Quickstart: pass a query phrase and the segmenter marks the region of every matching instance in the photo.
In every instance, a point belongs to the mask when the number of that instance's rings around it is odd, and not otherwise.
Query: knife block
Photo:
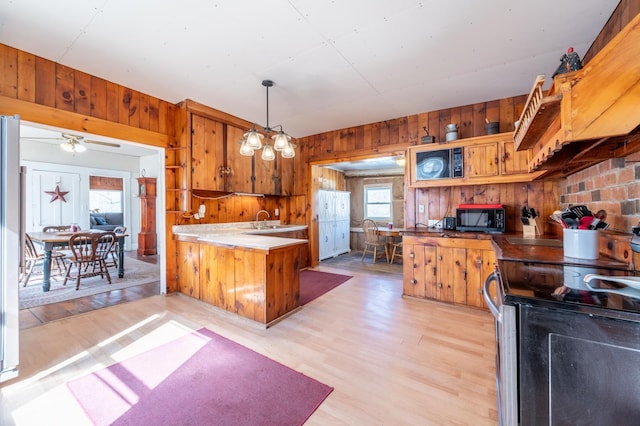
[[[534,218],[528,218],[528,225],[523,225],[523,237],[528,238],[534,238],[543,235],[543,230],[538,217]]]

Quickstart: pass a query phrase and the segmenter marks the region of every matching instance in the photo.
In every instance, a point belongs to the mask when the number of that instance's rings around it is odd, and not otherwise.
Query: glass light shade
[[[250,131],[244,134],[244,137],[247,142],[248,146],[254,150],[263,148],[262,147],[262,140],[264,136],[256,131],[254,127]]]
[[[294,146],[293,144],[289,142],[285,148],[281,151],[281,154],[283,158],[291,158],[295,157],[295,153]]]
[[[274,139],[274,144],[273,149],[276,151],[282,151],[288,147],[290,143],[291,137],[289,136],[281,130],[277,134],[272,136],[273,141]]]
[[[248,144],[247,140],[243,138],[242,143],[240,149],[240,154],[244,156],[253,156],[254,152],[254,151]]]
[[[261,155],[262,160],[269,161],[271,161],[275,160],[275,152],[269,143],[267,142],[263,148],[263,151]]]
[[[396,158],[395,161],[397,165],[402,167],[405,166],[405,161],[406,163],[405,157],[398,157],[400,158]]]

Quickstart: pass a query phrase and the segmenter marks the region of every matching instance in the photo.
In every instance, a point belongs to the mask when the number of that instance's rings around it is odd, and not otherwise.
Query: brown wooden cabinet
[[[300,258],[305,247],[303,243],[267,250],[211,244],[204,242],[181,240],[177,242],[178,265],[177,274],[178,288],[180,292],[225,310],[267,325],[290,313],[299,307],[299,284]]]
[[[138,235],[138,246],[137,253],[140,255],[157,255],[156,215],[156,178],[137,177],[139,197],[141,202],[141,231]]]
[[[440,187],[500,183],[529,182],[542,176],[546,171],[528,172],[530,150],[516,151],[512,133],[502,133],[465,139],[445,144],[435,144],[415,146],[408,148],[407,156],[409,160],[409,187]],[[426,153],[434,151],[451,150],[455,148],[463,148],[463,177],[457,177],[430,179],[420,178],[417,173],[418,159]],[[449,155],[453,156],[453,152]]]
[[[221,191],[225,191],[225,176],[223,172],[225,165],[224,149],[225,145],[224,124],[196,114],[191,114],[191,188],[202,190]]]
[[[246,130],[239,127],[210,118],[203,115],[191,113],[191,179],[192,189],[197,190],[235,192],[277,195],[291,195],[293,190],[293,159],[282,158],[278,154],[275,161],[265,161],[261,159],[259,150],[253,157],[242,156],[239,151],[240,143]]]
[[[495,262],[495,257],[490,240],[482,240],[459,238],[403,236],[403,295],[412,297],[435,300],[444,302],[477,307],[487,309],[482,292],[484,281],[493,269]]]

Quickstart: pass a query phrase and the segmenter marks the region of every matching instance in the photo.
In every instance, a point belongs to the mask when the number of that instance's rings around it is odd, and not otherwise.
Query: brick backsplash
[[[638,163],[640,157],[637,153],[626,158],[610,159],[584,170],[578,172],[560,181],[558,186],[560,193],[560,209],[577,204],[584,204],[594,213],[600,210],[605,210],[607,214],[606,222],[610,224],[610,229],[627,232],[640,223],[640,167]]]

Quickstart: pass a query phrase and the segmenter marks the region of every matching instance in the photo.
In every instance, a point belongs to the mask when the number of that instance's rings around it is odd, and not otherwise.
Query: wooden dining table
[[[377,233],[379,236],[383,236],[387,238],[386,245],[387,243],[387,250],[385,251],[388,263],[390,261],[391,251],[393,247],[394,237],[400,237],[405,230],[404,228],[398,228],[380,227],[380,225],[377,229]]]
[[[42,291],[46,292],[50,290],[50,284],[52,261],[52,251],[57,247],[65,247],[69,245],[69,239],[75,232],[64,231],[62,232],[29,232],[27,233],[33,242],[43,246],[44,253],[43,266],[43,274]],[[124,242],[128,234],[115,234],[118,244],[118,278],[124,278]],[[105,232],[96,230],[79,231],[79,233],[94,232]]]

